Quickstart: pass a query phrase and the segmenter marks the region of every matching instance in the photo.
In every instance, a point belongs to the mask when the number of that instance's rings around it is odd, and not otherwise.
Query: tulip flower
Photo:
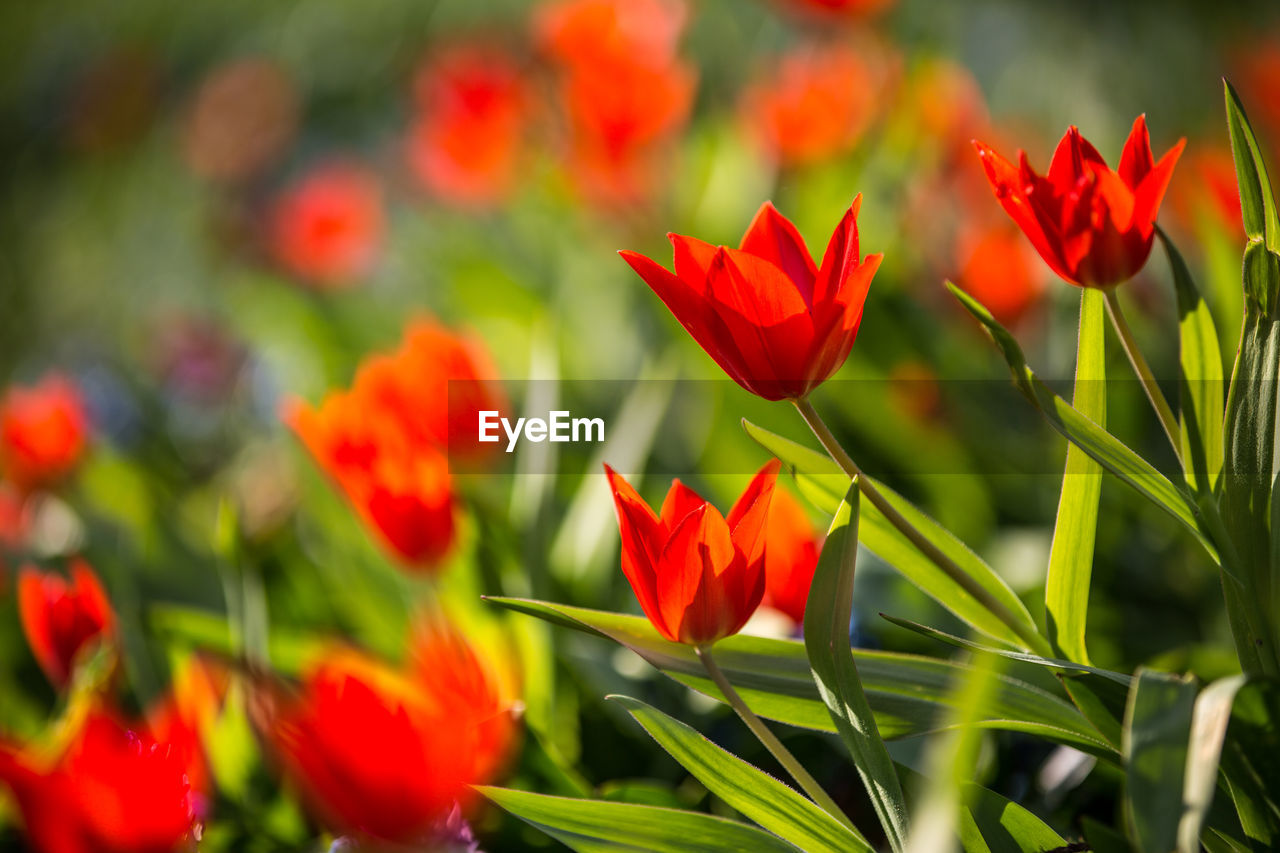
[[[1057,148],[1046,176],[1036,174],[1021,151],[1017,168],[982,142],[974,142],[997,198],[1046,262],[1064,280],[1076,286],[1108,288],[1128,280],[1145,264],[1153,242],[1155,218],[1186,140],[1181,140],[1158,161],[1154,160],[1144,116],[1137,117],[1122,152],[1118,171],[1112,171],[1094,147],[1072,125]]]
[[[19,613],[24,633],[35,658],[53,685],[60,689],[66,686],[72,676],[77,658],[85,648],[96,642],[110,638],[114,631],[115,616],[107,597],[93,571],[85,561],[77,559],[72,562],[70,569],[71,583],[56,574],[43,573],[32,567],[26,567],[20,573],[17,592]]]
[[[275,201],[270,220],[271,248],[277,261],[286,271],[318,289],[336,289],[350,286],[371,271],[383,240],[384,220],[381,189],[375,177],[361,167],[339,163],[320,166],[289,188]]]
[[[476,697],[485,678],[473,654],[433,656],[430,664],[448,670],[429,682],[389,667],[357,651],[341,650],[324,655],[304,675],[300,692],[292,692],[272,683],[263,683],[255,694],[253,716],[286,777],[297,787],[310,811],[332,831],[366,839],[410,845],[428,842],[447,828],[448,818],[460,802],[465,805],[471,794],[469,785],[490,782],[497,765],[497,745],[487,740],[492,731],[478,729],[478,714],[495,711],[495,707],[470,708],[465,700]],[[472,690],[454,694],[443,692],[460,684],[472,685]]]
[[[31,387],[12,386],[0,401],[0,465],[11,482],[22,491],[52,486],[69,475],[82,457],[88,440],[89,424],[85,403],[79,390],[68,379],[52,373]]]
[[[195,813],[185,765],[167,743],[155,740],[143,730],[132,730],[114,712],[94,707],[78,722],[68,744],[51,763],[38,748],[0,743],[0,781],[10,788],[32,848],[41,853],[171,853],[191,843]]]
[[[521,68],[501,51],[478,46],[453,48],[431,61],[419,72],[415,86],[420,108],[409,135],[408,152],[410,167],[427,190],[445,200],[459,204],[481,206],[499,201],[509,192],[517,176],[523,140],[533,100]]]
[[[860,258],[856,217],[862,200],[857,195],[828,244],[821,266],[816,266],[796,228],[767,201],[756,214],[738,249],[712,245],[692,237],[668,234],[674,249],[674,274],[649,258],[629,250],[619,253],[668,306],[674,316],[728,375],[748,391],[769,400],[801,400],[842,366],[856,338],[869,285],[883,257],[879,254]]]
[[[606,465],[605,469],[613,493],[622,542],[622,568],[647,618],[662,636],[672,641],[702,646],[738,632],[761,603],[764,592],[765,525],[780,463],[773,459],[756,474],[726,517],[682,483],[675,479],[657,516],[627,481]]]
[[[766,532],[764,604],[785,614],[796,624],[802,624],[807,600],[821,549],[821,538],[816,534],[806,513],[798,501],[785,491],[776,489],[770,506]]]

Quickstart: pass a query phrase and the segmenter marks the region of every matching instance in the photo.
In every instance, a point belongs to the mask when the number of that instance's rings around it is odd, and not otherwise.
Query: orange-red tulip
[[[52,373],[31,387],[12,386],[0,402],[0,464],[8,478],[22,491],[54,485],[70,473],[82,457],[88,440],[89,424],[85,404],[80,392],[68,379]]]
[[[53,685],[59,688],[65,687],[74,671],[74,665],[82,650],[96,642],[110,639],[114,632],[115,616],[108,599],[95,574],[85,561],[77,559],[70,566],[71,583],[59,575],[41,572],[33,567],[23,567],[18,580],[18,607],[23,630],[35,658]]]
[[[769,400],[802,399],[843,365],[856,338],[869,285],[883,257],[879,254],[860,257],[856,218],[862,201],[859,194],[835,230],[820,266],[816,266],[796,228],[767,201],[760,209],[737,249],[712,245],[692,237],[668,234],[674,248],[674,274],[649,258],[628,250],[620,253],[669,308],[682,325],[727,374],[747,390]]]
[[[334,289],[350,286],[371,271],[381,246],[384,228],[382,192],[377,179],[362,167],[343,163],[333,163],[317,168],[285,191],[276,201],[271,214],[270,228],[274,257],[285,270],[317,289]]]
[[[501,711],[487,701],[477,708],[467,700],[492,697],[477,659],[469,649],[465,654],[434,655],[420,665],[441,669],[430,682],[389,667],[352,649],[328,653],[304,674],[301,692],[293,693],[269,683],[257,692],[256,720],[287,778],[298,788],[310,810],[332,830],[352,836],[406,844],[424,843],[443,830],[446,817],[472,796],[468,785],[488,782],[499,765],[498,745],[486,739],[493,735],[480,716]]]
[[[52,762],[41,756],[39,748],[0,744],[0,780],[9,786],[22,817],[26,835],[34,850],[44,853],[167,853],[187,847],[192,836],[195,813],[184,764],[167,743],[157,741],[144,731],[131,729],[114,712],[94,707],[79,721],[68,745]]]
[[[807,600],[821,549],[821,542],[802,506],[786,491],[780,489],[775,491],[770,508],[766,531],[765,568],[766,577],[764,603],[788,616],[795,624],[802,624]]]
[[[510,191],[515,180],[533,100],[522,69],[505,52],[480,46],[465,46],[449,50],[425,65],[418,75],[415,86],[419,110],[409,135],[408,154],[411,168],[428,191],[449,202],[466,205],[489,205],[501,200]]]
[[[702,646],[738,632],[759,606],[764,593],[765,525],[780,463],[772,459],[754,477],[726,517],[678,480],[674,481],[657,516],[628,482],[606,465],[606,471],[613,493],[621,537],[622,568],[646,616],[661,635],[672,641]]]
[[[1112,171],[1094,147],[1072,126],[1057,147],[1046,177],[1034,172],[1022,151],[1016,167],[983,143],[975,141],[986,175],[1003,207],[1023,231],[1047,264],[1062,278],[1073,285],[1107,288],[1128,280],[1145,264],[1153,241],[1156,215],[1186,140],[1181,140],[1157,162],[1153,158],[1144,115],[1136,118],[1121,157],[1118,171]]]

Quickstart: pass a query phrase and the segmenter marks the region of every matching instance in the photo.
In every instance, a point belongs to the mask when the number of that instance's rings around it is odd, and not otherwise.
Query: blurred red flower
[[[866,128],[876,107],[877,83],[874,72],[850,46],[836,43],[824,46],[810,46],[795,50],[783,56],[776,67],[743,92],[741,112],[750,130],[768,152],[784,165],[795,166],[830,158],[847,150]]]
[[[24,633],[35,658],[53,685],[61,689],[70,681],[77,658],[84,649],[94,643],[111,640],[114,632],[115,615],[107,596],[91,567],[83,559],[74,559],[70,566],[71,583],[57,574],[44,573],[31,566],[22,568],[18,580],[18,610]]]
[[[1211,222],[1224,229],[1235,232],[1242,231],[1242,212],[1234,161],[1230,150],[1224,146],[1209,143],[1195,148],[1188,153],[1178,179],[1174,180],[1170,188],[1173,210],[1186,229],[1193,229],[1203,221]]]
[[[8,785],[23,819],[24,830],[32,847],[41,853],[170,853],[192,838],[194,811],[184,763],[167,745],[142,731],[129,728],[113,711],[93,707],[79,719],[67,745],[51,763],[34,747],[24,748],[0,742],[0,780]]]
[[[1016,227],[1007,223],[963,225],[956,242],[957,282],[989,309],[998,321],[1007,326],[1017,325],[1043,294],[1043,284],[1025,241]]]
[[[492,379],[494,374],[486,355],[476,342],[427,320],[412,324],[399,351],[371,357],[361,367],[350,390],[331,392],[315,410],[295,400],[285,404],[284,418],[326,473],[331,476],[366,523],[404,564],[413,569],[429,569],[439,564],[455,540],[455,509],[449,463],[452,457],[464,462],[490,450],[478,442],[478,411],[503,409],[504,403]]]
[[[883,256],[878,254],[860,258],[856,219],[862,202],[859,194],[835,230],[820,267],[816,266],[795,226],[766,201],[755,216],[738,249],[712,245],[692,237],[668,234],[674,249],[674,274],[649,258],[627,250],[619,253],[654,291],[706,352],[743,388],[768,400],[802,399],[837,370],[846,359],[856,337],[868,288]]]
[[[807,600],[821,549],[821,537],[815,532],[807,514],[797,500],[784,490],[775,489],[769,512],[765,535],[765,585],[764,604],[783,613],[798,625],[802,624]]]
[[[738,632],[759,606],[765,590],[766,521],[780,463],[772,459],[754,477],[726,517],[678,480],[674,481],[657,516],[627,481],[606,465],[606,471],[614,498],[622,543],[621,566],[648,620],[667,640],[695,645],[706,645]]]
[[[696,86],[696,72],[677,58],[676,48],[686,17],[685,4],[672,0],[564,0],[542,6],[534,18],[537,39],[559,72],[559,92],[566,118],[569,137],[567,159],[581,189],[596,200],[611,203],[641,200],[652,193],[656,169],[661,165],[666,145],[688,118]]]
[[[486,674],[473,650],[431,654],[439,648],[427,643],[419,669],[436,669],[429,681],[391,668],[355,650],[335,650],[326,655],[304,673],[301,689],[295,692],[265,681],[255,695],[255,719],[286,777],[298,788],[310,810],[334,832],[404,844],[423,843],[442,831],[451,810],[472,800],[469,785],[490,782],[501,761],[490,721],[502,715],[512,727],[510,716],[493,704],[470,705],[467,700],[490,697]],[[466,643],[456,633],[448,643]]]
[[[88,442],[89,420],[82,394],[71,381],[59,374],[49,374],[32,386],[11,386],[0,401],[0,463],[10,481],[22,491],[51,486],[66,477],[80,461]]]
[[[331,163],[315,169],[287,189],[276,199],[270,215],[271,250],[276,260],[286,271],[318,289],[335,289],[350,286],[371,271],[380,251],[384,228],[382,190],[376,177],[362,167],[345,163]]]
[[[1118,171],[1112,171],[1094,147],[1072,126],[1060,142],[1046,177],[1037,174],[1021,151],[1017,168],[988,146],[975,140],[981,161],[998,200],[1050,266],[1064,280],[1074,285],[1105,288],[1127,281],[1145,264],[1153,241],[1156,215],[1186,139],[1180,140],[1158,163],[1154,161],[1144,116],[1136,118],[1122,154]]]
[[[774,0],[795,12],[825,18],[849,17],[853,18],[866,17],[882,13],[893,5],[896,0]]]
[[[524,149],[525,136],[534,101],[523,69],[507,54],[495,48],[480,46],[455,47],[430,60],[419,72],[414,83],[418,112],[409,134],[408,157],[414,173],[428,191],[444,200],[465,205],[490,205],[504,198],[512,188]]]
[[[225,697],[229,681],[229,673],[223,666],[206,657],[193,655],[184,659],[176,668],[170,689],[149,708],[147,714],[147,729],[157,742],[168,744],[170,749],[183,763],[194,796],[197,814],[204,815],[207,811],[207,801],[213,794],[213,783],[203,738],[214,722]]]

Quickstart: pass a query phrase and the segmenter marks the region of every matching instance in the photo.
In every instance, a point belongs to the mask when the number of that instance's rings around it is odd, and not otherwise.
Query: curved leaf
[[[897,570],[912,583],[974,629],[1014,648],[1023,648],[1024,644],[1013,630],[918,550],[869,500],[863,505],[860,515],[860,543]],[[1021,622],[1030,634],[1038,633],[1035,623],[1023,603],[995,571],[947,529],[878,480],[867,478],[896,509],[921,533]],[[772,453],[792,471],[802,492],[830,514],[835,514],[851,480],[826,456],[744,420],[743,425],[748,435]]]
[[[669,754],[715,795],[749,819],[806,851],[840,853],[847,851],[874,851],[866,839],[848,829],[816,805],[785,784],[714,744],[691,727],[636,699],[617,695],[608,698],[621,704]]]
[[[476,787],[479,792],[500,807],[580,853],[722,853],[727,850],[749,850],[764,853],[796,853],[797,848],[775,836],[745,824],[706,814],[652,806],[559,797],[494,787]]]
[[[1262,241],[1272,252],[1280,252],[1280,228],[1272,189],[1258,141],[1251,127],[1238,95],[1230,83],[1224,80],[1224,93],[1230,140],[1236,169],[1244,229],[1251,241]]]
[[[858,545],[859,488],[855,479],[838,508],[825,541],[812,581],[804,615],[804,643],[817,688],[866,788],[892,850],[902,850],[907,836],[907,811],[899,779],[876,726],[874,716],[863,689],[849,640],[855,567]]]

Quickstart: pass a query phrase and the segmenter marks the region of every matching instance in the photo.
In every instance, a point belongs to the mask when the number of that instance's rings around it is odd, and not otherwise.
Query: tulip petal
[[[1161,203],[1171,180],[1173,171],[1186,143],[1185,137],[1178,141],[1160,160],[1143,179],[1134,192],[1135,200],[1132,215],[1132,226],[1145,236],[1149,236],[1154,233],[1152,225],[1156,220]]]
[[[661,526],[668,535],[683,518],[706,503],[698,494],[678,479],[674,479],[664,500],[660,513]]]
[[[763,532],[767,523],[769,507],[781,463],[776,459],[772,459],[755,474],[742,494],[731,509],[726,520],[735,546],[750,566],[763,558],[765,543]]]
[[[658,584],[658,564],[661,553],[662,525],[658,518],[630,484],[607,464],[605,470],[614,498],[621,539],[621,562],[623,572],[633,589],[644,613],[658,631],[669,639],[676,640],[676,635],[668,628],[659,599]]]
[[[1047,175],[1048,180],[1059,192],[1063,192],[1088,175],[1094,166],[1106,167],[1105,161],[1093,145],[1083,138],[1077,127],[1073,125],[1068,130],[1055,150]]]
[[[676,277],[697,289],[696,284],[707,280],[708,272],[719,247],[696,238],[675,234],[667,234],[673,248],[673,265]]]
[[[1148,130],[1145,121],[1145,115],[1139,115],[1135,120],[1122,152],[1118,170],[1119,178],[1134,192],[1153,168],[1153,154],[1151,149]]]
[[[726,593],[726,575],[743,570],[742,559],[735,548],[725,519],[713,505],[705,504],[679,522],[666,542],[659,567],[659,604],[667,624],[672,627],[679,641],[694,644],[708,643],[727,635],[740,615],[743,603],[729,599]]]
[[[1046,195],[1052,196],[1052,187],[1037,176],[1027,163],[1024,154],[1020,158],[1021,167],[1016,167],[985,144],[975,140],[974,144],[996,196],[1004,209],[1027,237],[1045,262],[1060,276],[1070,281],[1074,277],[1062,261],[1057,224],[1047,211],[1049,199],[1039,198]]]
[[[740,245],[740,251],[762,258],[780,268],[795,284],[806,304],[812,304],[813,287],[817,269],[802,238],[793,224],[778,212],[771,202],[766,201],[760,208],[748,228]]]
[[[857,220],[863,196],[859,192],[834,231],[826,249],[816,278],[811,305],[821,306],[836,298],[842,284],[860,263],[859,254],[860,250]]]

